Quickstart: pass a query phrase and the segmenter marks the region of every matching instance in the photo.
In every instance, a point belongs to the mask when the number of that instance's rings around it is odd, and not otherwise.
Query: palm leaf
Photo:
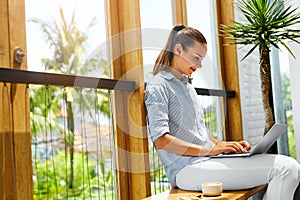
[[[257,44],[255,45],[254,45],[242,59],[243,60],[246,58],[257,48],[258,44]]]
[[[243,59],[248,56],[253,52],[256,47],[260,47],[264,46],[269,47],[273,46],[279,49],[278,42],[282,44],[287,40],[294,41],[300,43],[296,40],[300,37],[300,30],[295,30],[290,27],[300,24],[300,14],[296,8],[292,8],[288,1],[274,0],[273,1],[267,0],[239,0],[236,5],[238,9],[245,17],[245,21],[241,22],[234,22],[233,26],[220,25],[221,32],[223,37],[230,39],[230,44],[254,45],[251,49],[246,55]],[[287,48],[287,45],[283,45],[283,47]],[[291,53],[290,49],[286,49]]]

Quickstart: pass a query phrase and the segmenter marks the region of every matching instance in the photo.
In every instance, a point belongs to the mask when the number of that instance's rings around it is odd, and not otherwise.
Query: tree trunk
[[[261,54],[260,59],[260,66],[261,86],[262,96],[264,112],[265,112],[265,123],[266,121],[265,127],[264,134],[266,134],[274,124],[274,116],[273,111],[271,106],[273,103],[272,92],[271,73],[271,68],[269,54],[270,51],[268,47],[262,47],[261,51],[260,49]]]
[[[67,114],[68,126],[69,138],[68,142],[69,144],[70,162],[70,178],[69,189],[73,189],[74,177],[74,133],[75,129],[74,124],[74,117],[73,113],[72,102],[67,101],[67,108],[68,116]]]

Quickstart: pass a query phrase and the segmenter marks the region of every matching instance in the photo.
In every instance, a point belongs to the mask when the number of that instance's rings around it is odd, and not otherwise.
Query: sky
[[[55,19],[59,19],[59,8],[62,7],[67,19],[71,19],[72,14],[75,9],[76,17],[78,25],[81,30],[86,30],[89,23],[93,17],[97,17],[97,26],[93,27],[93,32],[89,34],[89,49],[94,49],[100,44],[104,43],[106,36],[105,29],[101,28],[105,26],[104,4],[104,0],[55,0],[25,0],[26,14],[26,18],[27,52],[28,66],[29,70],[36,71],[41,71],[45,70],[41,66],[41,58],[49,57],[51,53],[48,47],[45,43],[45,39],[43,34],[38,25],[29,21],[35,18],[51,22]]]
[[[38,25],[29,20],[36,18],[50,22],[59,17],[59,7],[62,7],[67,19],[70,19],[73,11],[75,10],[78,25],[82,30],[86,30],[87,25],[94,16],[97,20],[97,25],[94,27],[89,39],[88,48],[92,50],[99,46],[105,44],[106,37],[105,28],[105,22],[106,18],[104,8],[104,0],[42,0],[26,0],[25,3],[26,9],[27,31],[27,57],[29,70],[36,71],[42,71],[44,70],[41,64],[41,58],[47,58],[52,54],[46,44],[44,36]],[[149,73],[152,69],[155,60],[159,52],[164,45],[169,32],[173,25],[172,16],[171,0],[140,0],[142,29],[153,28],[163,31],[165,34],[150,38],[143,38],[143,40],[151,40],[159,38],[162,42],[160,47],[152,47],[146,46],[144,53],[145,74]],[[188,0],[188,5],[190,10],[189,15],[189,22],[194,25],[206,35],[208,41],[211,41],[211,37],[209,20],[205,19],[209,14],[209,9],[202,9],[202,12],[198,12],[199,8],[207,7],[209,6],[208,1]],[[211,49],[210,49],[207,57],[211,56]]]
[[[75,10],[78,27],[85,31],[92,18],[96,17],[97,24],[94,26],[90,36],[87,49],[93,50],[99,46],[105,47],[106,36],[104,0],[42,0],[25,0],[26,9],[27,31],[27,58],[29,70],[36,71],[42,71],[44,70],[41,64],[41,58],[46,58],[50,57],[51,53],[45,42],[45,39],[38,25],[30,21],[30,19],[36,18],[51,22],[55,19],[59,18],[59,8],[62,7],[67,19],[70,19],[73,11]],[[172,4],[171,0],[140,0],[141,26],[143,31],[148,34],[143,34],[143,60],[145,77],[145,81],[149,80],[154,63],[158,54],[165,44],[170,31],[173,27],[172,12]],[[212,28],[215,28],[213,12],[210,8],[213,0],[187,0],[188,20],[188,25],[196,28],[204,34],[208,42],[208,51],[203,63],[203,69],[196,71],[193,75],[193,83],[194,87],[217,89],[222,89],[222,79],[220,82],[219,66],[216,54],[213,50],[217,48],[214,40]],[[156,35],[150,34],[151,29],[154,29]],[[158,44],[153,46],[152,44]]]
[[[104,0],[41,0],[26,0],[25,3],[26,9],[27,31],[27,54],[29,70],[38,71],[43,71],[40,60],[45,57],[49,57],[49,49],[45,44],[45,40],[37,24],[29,21],[31,19],[36,18],[48,21],[59,18],[59,7],[62,7],[68,19],[70,17],[75,9],[78,25],[82,30],[86,30],[88,24],[93,17],[97,17],[97,26],[93,27],[93,32],[89,34],[89,49],[94,49],[98,46],[104,43],[106,39],[105,24],[106,19],[104,5]],[[140,0],[142,28],[155,28],[168,31],[172,28],[172,19],[171,0]],[[213,18],[211,16],[211,10],[209,9],[211,0],[187,0],[188,17],[189,25],[195,27],[203,33],[209,42],[213,43],[211,30]],[[147,49],[144,53],[144,62],[145,66],[152,66],[155,59],[158,53],[158,49]],[[285,64],[287,60],[286,52],[284,50],[281,56],[281,61],[284,72],[288,69]],[[213,55],[212,48],[208,48],[208,55],[209,59],[214,60]],[[162,41],[165,41],[168,34],[161,36]]]

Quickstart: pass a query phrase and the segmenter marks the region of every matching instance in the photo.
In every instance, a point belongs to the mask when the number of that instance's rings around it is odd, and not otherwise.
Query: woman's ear
[[[182,51],[182,45],[180,44],[176,44],[174,48],[174,54],[180,55]]]

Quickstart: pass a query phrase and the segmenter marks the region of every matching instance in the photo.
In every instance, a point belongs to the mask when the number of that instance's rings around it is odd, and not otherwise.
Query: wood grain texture
[[[135,81],[137,85],[137,89],[133,92],[124,92],[114,91],[114,112],[116,127],[116,140],[118,163],[119,199],[136,199],[138,200],[150,195],[150,175],[148,149],[148,142],[146,128],[144,97],[144,73],[143,69],[140,16],[139,12],[140,8],[138,0],[129,1],[125,0],[109,0],[108,5],[109,40],[111,56],[112,76],[114,79],[118,79]]]
[[[182,24],[188,26],[187,11],[187,9],[186,0],[174,0],[172,1],[173,11],[173,17],[174,25]]]
[[[1,98],[0,105],[4,105],[0,111],[1,130],[0,135],[1,151],[0,149],[1,168],[0,177],[1,175],[0,192],[0,198],[9,199],[33,199],[33,190],[31,152],[31,145],[29,111],[29,96],[26,94],[27,90],[25,85],[6,84],[5,88],[2,82],[0,85]],[[16,46],[21,46],[26,53],[26,43],[25,2],[22,0],[3,0],[0,4],[0,65],[5,68],[27,69],[26,56],[23,60],[23,64],[17,64],[14,60],[14,50]]]
[[[259,186],[247,190],[227,191],[223,191],[221,196],[211,197],[207,197],[203,196],[201,192],[192,191],[188,191],[177,189],[173,189],[154,196],[143,199],[144,200],[171,200],[188,199],[192,200],[193,199],[198,199],[194,197],[196,196],[201,195],[201,200],[246,200],[258,192],[266,188],[267,186],[266,184]]]
[[[236,45],[224,45],[228,44],[228,40],[220,36],[219,39],[220,56],[221,70],[224,85],[226,90],[235,90],[236,94],[235,98],[225,99],[224,105],[225,109],[225,121],[226,131],[225,135],[227,140],[233,140],[238,141],[243,139],[242,121],[242,117],[240,97],[239,76],[237,60]],[[234,4],[232,0],[216,0],[218,25],[222,24],[227,25],[232,25],[234,18]],[[217,31],[220,33],[220,30]]]

